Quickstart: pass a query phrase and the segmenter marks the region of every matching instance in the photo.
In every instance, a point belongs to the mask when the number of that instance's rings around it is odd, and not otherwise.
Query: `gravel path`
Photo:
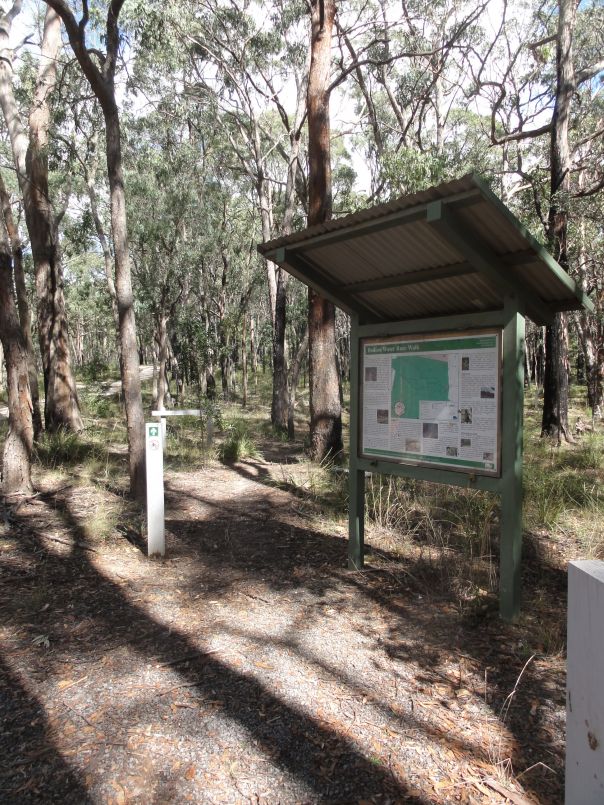
[[[105,494],[86,486],[51,490],[8,515],[1,546],[3,558],[2,617],[1,753],[0,801],[83,803],[346,803],[561,802],[561,742],[564,708],[561,669],[533,659],[507,719],[501,717],[502,706],[527,658],[515,649],[515,632],[492,617],[479,624],[463,622],[450,602],[431,595],[412,564],[375,547],[376,565],[360,574],[345,569],[344,523],[325,518],[312,499],[276,488],[283,473],[278,466],[259,460],[169,475],[167,487],[168,556],[162,562],[148,562],[132,532],[128,543],[119,532],[99,544],[88,525],[111,503]],[[537,765],[517,782],[512,773]],[[540,768],[544,757],[551,772]]]

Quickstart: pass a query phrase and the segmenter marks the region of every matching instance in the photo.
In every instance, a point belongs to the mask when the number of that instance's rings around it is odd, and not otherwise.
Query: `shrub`
[[[227,426],[225,438],[219,449],[219,454],[222,461],[235,462],[239,461],[245,458],[256,458],[260,455],[254,440],[249,431],[247,424],[241,420],[237,420]]]

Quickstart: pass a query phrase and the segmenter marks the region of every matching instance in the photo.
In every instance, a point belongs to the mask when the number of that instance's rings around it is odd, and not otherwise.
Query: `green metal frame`
[[[432,201],[420,201],[420,194],[408,208],[393,210],[387,206],[367,217],[316,228],[257,247],[261,253],[351,315],[350,488],[349,533],[349,568],[360,569],[363,565],[365,472],[376,472],[491,491],[501,495],[500,586],[500,613],[505,620],[512,620],[519,612],[522,530],[522,439],[524,380],[524,340],[525,314],[539,324],[550,324],[559,309],[595,309],[592,301],[478,176],[473,175],[470,188]],[[496,477],[465,471],[361,458],[359,447],[360,392],[359,363],[361,338],[403,335],[423,335],[494,327],[502,330],[501,475]],[[377,276],[350,282],[334,280],[326,266],[328,249],[344,241],[353,245],[355,238],[377,234],[393,227],[403,227],[418,221],[426,222],[433,238],[445,240],[460,257],[455,265],[431,265],[394,276]],[[372,299],[371,292],[472,275],[484,277],[497,291],[498,309],[396,322],[385,321],[387,315]],[[485,200],[525,238],[527,249],[499,256],[481,235],[481,226],[473,226],[467,210]],[[520,268],[526,262],[533,263],[536,257],[548,267],[543,280],[552,275],[568,290],[568,298],[553,303],[544,300]]]
[[[522,543],[522,481],[524,370],[524,306],[514,292],[505,297],[504,309],[499,311],[378,324],[361,323],[357,314],[351,316],[350,425],[349,510],[349,569],[360,570],[364,562],[365,472],[375,472],[496,492],[501,495],[500,576],[500,612],[502,619],[510,621],[516,617],[520,608],[521,547]],[[494,477],[465,472],[360,458],[360,338],[396,335],[433,333],[482,327],[503,327],[501,454],[501,477]]]

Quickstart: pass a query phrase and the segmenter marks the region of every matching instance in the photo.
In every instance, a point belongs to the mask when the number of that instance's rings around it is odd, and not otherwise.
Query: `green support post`
[[[372,471],[499,492],[501,497],[500,562],[500,616],[509,622],[517,616],[520,606],[522,527],[522,487],[525,318],[518,299],[514,294],[508,294],[503,311],[422,320],[368,325],[359,323],[358,317],[352,316],[351,329],[350,441],[349,508],[349,569],[363,568],[364,542],[364,509],[365,471]],[[393,464],[359,457],[360,411],[360,337],[383,337],[399,334],[503,326],[502,348],[503,352],[502,372],[501,477],[476,476],[428,467],[417,467],[407,464]]]
[[[351,349],[348,567],[360,571],[364,562],[364,522],[366,473],[385,474],[500,494],[500,617],[510,622],[519,614],[521,589],[523,421],[525,315],[539,324],[550,324],[558,310],[594,310],[594,304],[479,177],[472,176],[445,183],[426,194],[412,194],[392,204],[382,205],[323,227],[321,233],[310,229],[257,246],[261,253],[351,315]],[[400,336],[464,335],[478,331],[497,331],[501,352],[498,407],[498,467],[483,454],[483,462],[456,455],[452,444],[449,460],[440,465],[441,456],[416,454],[416,449],[382,450],[362,428],[364,378],[360,376],[365,339],[386,340]],[[353,275],[344,276],[339,268],[355,252]],[[422,255],[416,254],[416,241],[422,238],[430,242]],[[449,299],[438,283],[445,282],[458,292]],[[372,407],[378,424],[385,424],[384,410]],[[363,267],[363,255],[384,255],[368,261]],[[491,425],[489,443],[495,448]],[[480,291],[485,282],[489,293]],[[473,399],[473,390],[463,390]]]
[[[520,312],[516,298],[512,296],[506,298],[505,305],[506,321],[503,333],[503,347],[502,454],[500,546],[500,616],[507,621],[511,621],[518,615],[520,607],[521,577],[522,515],[523,402],[524,396],[524,348],[525,326],[524,315]]]
[[[350,570],[359,570],[363,567],[364,559],[364,518],[365,496],[365,471],[358,468],[359,443],[359,397],[361,385],[359,381],[359,324],[358,317],[354,315],[351,318],[351,342],[350,387],[349,464],[349,527],[348,566]]]

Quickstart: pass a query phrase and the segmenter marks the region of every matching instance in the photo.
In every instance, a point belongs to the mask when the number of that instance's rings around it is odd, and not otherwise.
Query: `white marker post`
[[[565,805],[593,805],[604,802],[604,582],[604,561],[582,560],[569,563],[568,572],[567,700]]]
[[[165,555],[164,501],[163,460],[162,432],[160,423],[146,423],[146,475],[147,511],[148,556]]]
[[[166,443],[166,417],[175,417],[185,416],[202,417],[204,413],[202,409],[195,409],[171,410],[162,409],[162,410],[152,410],[152,416],[161,418],[162,435],[164,452]],[[208,414],[207,423],[207,445],[211,446],[213,442],[213,422],[211,416]]]

